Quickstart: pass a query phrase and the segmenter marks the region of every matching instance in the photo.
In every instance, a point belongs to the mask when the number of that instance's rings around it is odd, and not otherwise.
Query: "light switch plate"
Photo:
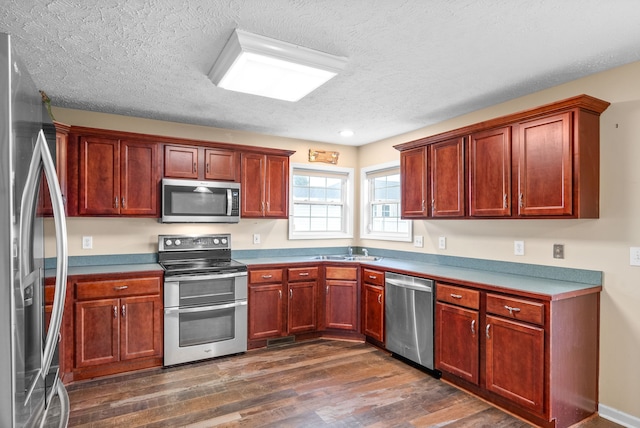
[[[83,236],[82,239],[82,248],[85,249],[92,249],[92,236]]]
[[[260,234],[253,234],[253,244],[260,244],[261,242],[261,238]]]
[[[553,257],[557,259],[564,259],[564,245],[562,244],[553,244]]]
[[[419,235],[415,235],[417,236],[414,236],[414,247],[417,247],[422,248],[423,246],[423,236]]]
[[[438,239],[438,248],[441,249],[446,249],[446,237],[442,236],[441,235]]]

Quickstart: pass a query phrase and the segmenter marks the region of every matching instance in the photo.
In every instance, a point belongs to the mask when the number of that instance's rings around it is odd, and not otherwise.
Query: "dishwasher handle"
[[[386,278],[385,282],[386,284],[414,290],[419,291],[427,292],[431,292],[432,288],[431,286],[407,282],[400,280]]]

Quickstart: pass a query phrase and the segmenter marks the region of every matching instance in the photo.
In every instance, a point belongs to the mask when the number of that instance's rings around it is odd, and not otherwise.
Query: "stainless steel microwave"
[[[162,179],[162,210],[161,223],[237,223],[240,219],[240,184],[232,182],[221,182],[178,179],[166,179]]]

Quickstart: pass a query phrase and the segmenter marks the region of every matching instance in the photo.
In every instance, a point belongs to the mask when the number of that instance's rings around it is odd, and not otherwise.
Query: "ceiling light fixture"
[[[346,138],[351,137],[354,135],[354,131],[347,129],[340,131],[339,133],[341,136]]]
[[[209,73],[209,77],[216,86],[229,90],[294,102],[299,100],[338,74],[346,66],[347,58],[336,56],[236,29],[231,36]]]

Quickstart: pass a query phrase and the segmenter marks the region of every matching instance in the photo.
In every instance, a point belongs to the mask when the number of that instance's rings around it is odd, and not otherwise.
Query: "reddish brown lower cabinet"
[[[73,379],[77,380],[143,368],[162,365],[163,321],[163,301],[161,295],[162,274],[115,274],[111,276],[91,275],[71,278],[69,282],[75,292],[74,317],[75,340],[74,344],[75,354]]]
[[[267,268],[263,269],[249,269],[248,298],[248,340],[259,340],[283,336],[285,332],[284,328],[283,317],[286,302],[283,297],[283,268]]]
[[[438,282],[436,286],[436,310],[435,333],[436,368],[442,371],[442,377],[540,426],[565,428],[582,420],[597,412],[598,400],[599,287],[557,295],[532,295],[526,292],[521,296],[517,290],[494,289],[490,287],[478,288]]]
[[[335,329],[347,331],[358,331],[358,267],[352,266],[325,266],[325,329]]]
[[[317,331],[318,326],[317,314],[318,290],[318,266],[302,266],[304,267],[287,268],[288,288],[288,326],[287,330],[289,334],[297,334]]]
[[[362,267],[362,332],[368,337],[376,341],[383,346],[384,343],[384,310],[385,306],[384,293],[384,272]]]

